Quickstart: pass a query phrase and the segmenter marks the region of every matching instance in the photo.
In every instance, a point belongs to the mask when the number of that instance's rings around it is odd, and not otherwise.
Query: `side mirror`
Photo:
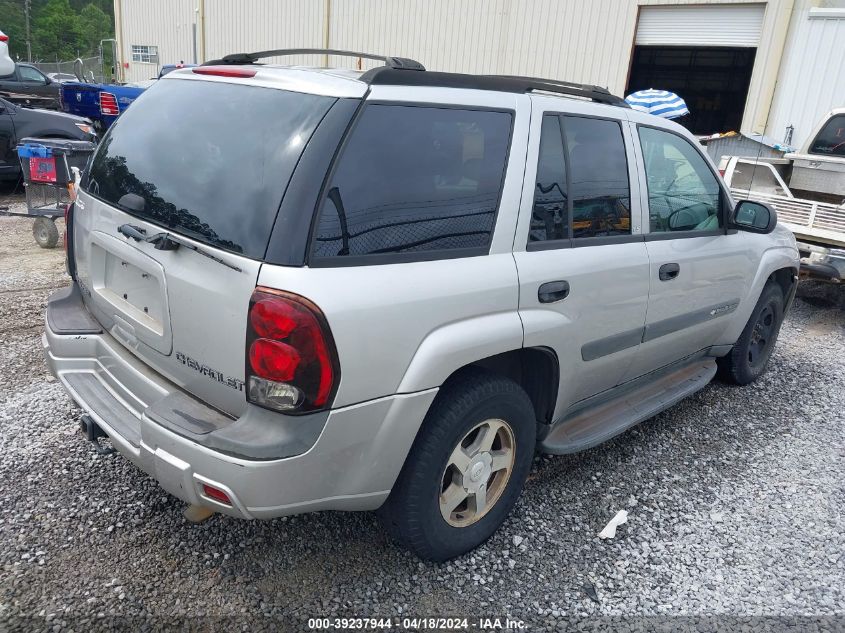
[[[738,202],[731,215],[729,222],[730,227],[739,230],[756,233],[765,234],[771,233],[777,225],[777,215],[775,210],[769,205],[761,202],[757,202],[749,200],[743,200]]]

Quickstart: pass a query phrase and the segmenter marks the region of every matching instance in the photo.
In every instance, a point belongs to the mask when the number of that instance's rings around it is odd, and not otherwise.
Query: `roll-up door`
[[[755,47],[759,45],[765,8],[764,4],[742,5],[652,6],[641,8],[637,27],[635,45],[659,45],[736,47]]]

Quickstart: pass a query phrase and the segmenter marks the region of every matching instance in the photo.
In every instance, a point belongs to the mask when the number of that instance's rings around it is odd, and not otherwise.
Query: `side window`
[[[326,199],[321,207],[311,255],[318,258],[476,249],[481,252],[489,246],[506,165],[512,122],[510,113],[432,107],[389,105],[367,105],[355,126],[328,186]]]
[[[814,140],[809,150],[810,153],[815,154],[845,157],[845,115],[838,115],[833,117],[827,122]]]
[[[544,115],[542,124],[533,207],[529,232],[529,242],[569,239],[569,213],[566,189],[566,172],[563,141],[559,115]]]
[[[21,81],[26,82],[33,82],[42,84],[46,84],[46,80],[40,72],[33,68],[25,66],[18,66],[18,73]]]
[[[650,226],[650,232],[691,231],[707,231],[718,230],[721,224],[720,213],[721,189],[715,176],[700,153],[685,139],[673,133],[646,127],[639,127],[639,135],[644,157],[648,189]]]
[[[572,116],[564,116],[564,126],[569,168],[572,204],[572,238],[631,235],[631,215],[630,192],[624,141],[620,124],[614,121]]]
[[[756,164],[752,162],[739,160],[736,164],[732,175],[730,185],[731,189],[773,195],[784,195],[785,191],[775,177],[772,166],[765,164]]]

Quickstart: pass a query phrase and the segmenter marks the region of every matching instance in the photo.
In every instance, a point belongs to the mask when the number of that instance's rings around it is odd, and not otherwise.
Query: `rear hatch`
[[[190,77],[161,79],[124,113],[102,141],[86,173],[74,216],[74,247],[78,279],[88,310],[114,338],[156,371],[218,409],[237,416],[246,408],[244,386],[246,319],[250,299],[284,191],[305,145],[335,98],[249,85],[242,80]]]

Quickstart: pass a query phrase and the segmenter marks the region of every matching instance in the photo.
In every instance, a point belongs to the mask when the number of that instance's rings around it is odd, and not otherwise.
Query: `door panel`
[[[622,380],[634,358],[641,339],[648,297],[648,261],[645,245],[641,242],[515,253],[520,283],[520,312],[523,322],[526,347],[551,347],[557,354],[561,370],[557,415],[573,403],[616,385]],[[566,298],[556,303],[544,304],[538,300],[540,285],[551,280],[566,280],[571,290]]]
[[[742,234],[708,236],[647,242],[650,285],[648,312],[643,342],[631,367],[624,377],[627,381],[720,342],[720,333],[725,328],[724,317],[734,312],[742,298],[747,296],[751,279],[746,271],[755,270],[754,255],[743,243]],[[677,277],[660,281],[660,267],[671,263],[678,264]]]
[[[533,95],[531,131],[520,215],[514,247],[520,286],[520,310],[526,347],[551,347],[560,363],[560,381],[555,418],[577,401],[618,385],[633,361],[641,339],[647,307],[649,263],[646,247],[640,236],[642,215],[637,174],[624,110]]]
[[[643,340],[636,358],[623,379],[632,379],[724,341],[719,337],[725,326],[723,318],[736,310],[742,297],[746,297],[756,268],[754,255],[742,234],[729,234],[723,229],[725,213],[730,201],[709,163],[689,139],[670,131],[632,124],[631,129],[638,163],[642,165],[643,206],[648,209],[649,229],[645,242],[649,260],[649,300]]]

